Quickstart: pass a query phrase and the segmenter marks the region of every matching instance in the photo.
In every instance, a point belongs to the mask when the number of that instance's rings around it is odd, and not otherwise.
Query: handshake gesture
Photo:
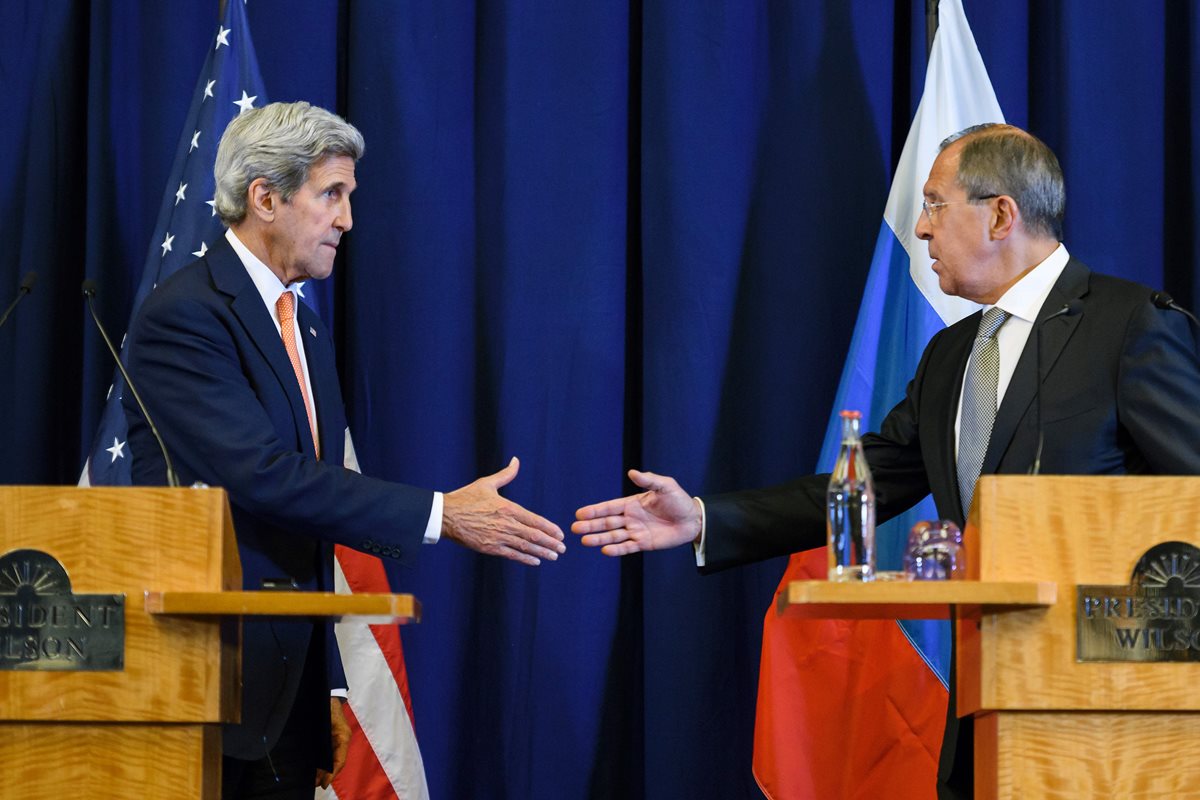
[[[703,512],[699,501],[686,493],[673,478],[630,469],[628,475],[636,485],[646,490],[638,494],[578,508],[572,532],[582,534],[581,543],[589,547],[599,547],[606,556],[620,556],[643,551],[666,549],[698,541],[703,527]],[[470,549],[537,567],[543,560],[554,560],[565,551],[562,529],[548,520],[499,495],[499,490],[518,475],[519,461],[514,457],[505,468],[445,495],[442,534]]]
[[[631,469],[628,475],[636,485],[648,491],[583,507],[576,511],[577,520],[572,526],[573,533],[582,534],[581,543],[586,546],[599,547],[604,555],[620,556],[643,551],[667,549],[699,541],[703,526],[703,511],[699,500],[688,495],[673,478]]]

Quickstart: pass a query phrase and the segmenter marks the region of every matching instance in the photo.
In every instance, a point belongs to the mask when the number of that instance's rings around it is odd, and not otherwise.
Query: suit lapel
[[[994,473],[1013,441],[1020,422],[1035,399],[1039,387],[1053,368],[1064,348],[1076,329],[1082,316],[1082,311],[1056,318],[1042,325],[1047,318],[1059,312],[1067,304],[1086,295],[1090,271],[1081,262],[1071,259],[1056,282],[1038,314],[997,413],[987,451],[981,467],[981,475]],[[1037,345],[1039,328],[1041,329],[1042,373],[1040,380],[1037,374]]]
[[[301,337],[304,341],[304,347],[317,415],[318,434],[322,443],[322,459],[341,465],[344,451],[344,430],[336,430],[340,425],[341,396],[336,379],[336,366],[324,327],[315,313],[305,303],[300,302],[297,311]]]
[[[292,365],[270,314],[264,305],[262,298],[242,263],[225,238],[221,237],[218,242],[206,255],[215,286],[220,291],[232,297],[231,308],[280,383],[287,397],[294,421],[296,433],[303,452],[314,453],[314,446],[308,423],[308,415]]]

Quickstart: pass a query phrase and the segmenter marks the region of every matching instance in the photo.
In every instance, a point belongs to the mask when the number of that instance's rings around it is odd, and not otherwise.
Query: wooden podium
[[[1200,681],[1200,666],[1195,662],[1077,661],[1077,585],[1128,587],[1134,567],[1151,547],[1171,540],[1200,545],[1200,477],[987,476],[980,479],[965,535],[969,580],[954,582],[850,585],[808,581],[791,584],[780,600],[780,612],[805,616],[938,618],[950,604],[957,607],[957,713],[976,718],[975,780],[976,798],[1135,798],[1200,796],[1200,757],[1192,748],[1200,739],[1200,693],[1188,691],[1191,683]]]
[[[0,669],[0,758],[5,798],[220,798],[220,722],[236,721],[240,707],[240,618],[244,615],[331,617],[368,615],[373,623],[419,620],[420,606],[410,595],[341,595],[300,592],[242,592],[241,570],[226,494],[218,489],[0,487],[0,558],[14,550],[38,550],[50,555],[66,569],[72,595],[124,596],[123,666],[103,671],[72,671],[70,661],[85,652],[89,635],[96,639],[100,622],[84,609],[75,616],[63,605],[60,621],[77,630],[77,648],[46,648],[45,669]],[[0,649],[11,660],[25,651],[12,633],[19,593],[51,580],[14,569],[0,576]]]

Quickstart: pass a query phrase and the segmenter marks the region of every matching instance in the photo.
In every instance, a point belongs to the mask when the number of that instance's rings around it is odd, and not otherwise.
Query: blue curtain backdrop
[[[520,455],[523,470],[507,494],[567,527],[576,506],[626,491],[623,470],[636,465],[675,475],[694,493],[761,485],[811,470],[821,444],[895,162],[923,84],[924,0],[570,2],[547,0],[448,2],[252,0],[247,8],[263,76],[273,100],[303,99],[344,112],[367,136],[352,233],[335,277],[322,288],[337,336],[344,390],[364,470],[382,477],[450,490]],[[749,767],[761,619],[783,567],[778,560],[701,580],[686,551],[613,561],[574,545],[560,562],[529,570],[440,544],[392,581],[424,601],[425,622],[404,631],[418,732],[435,798],[758,798]],[[38,269],[40,284],[0,334],[0,483],[74,483],[94,430],[113,366],[86,321],[78,286],[85,275],[98,281],[103,320],[123,331],[188,102],[217,23],[217,2],[6,2],[0,5],[0,143],[0,303],[7,303],[25,271]],[[963,0],[1007,119],[1039,133],[1061,156],[1068,180],[1067,246],[1092,267],[1165,288],[1186,304],[1200,306],[1196,200],[1200,185],[1200,9],[1195,2],[1092,0],[1006,4]]]

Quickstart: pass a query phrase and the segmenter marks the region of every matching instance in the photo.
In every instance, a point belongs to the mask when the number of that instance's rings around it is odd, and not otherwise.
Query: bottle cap
[[[861,419],[862,415],[860,411],[854,410],[842,410],[839,415],[845,419]]]

